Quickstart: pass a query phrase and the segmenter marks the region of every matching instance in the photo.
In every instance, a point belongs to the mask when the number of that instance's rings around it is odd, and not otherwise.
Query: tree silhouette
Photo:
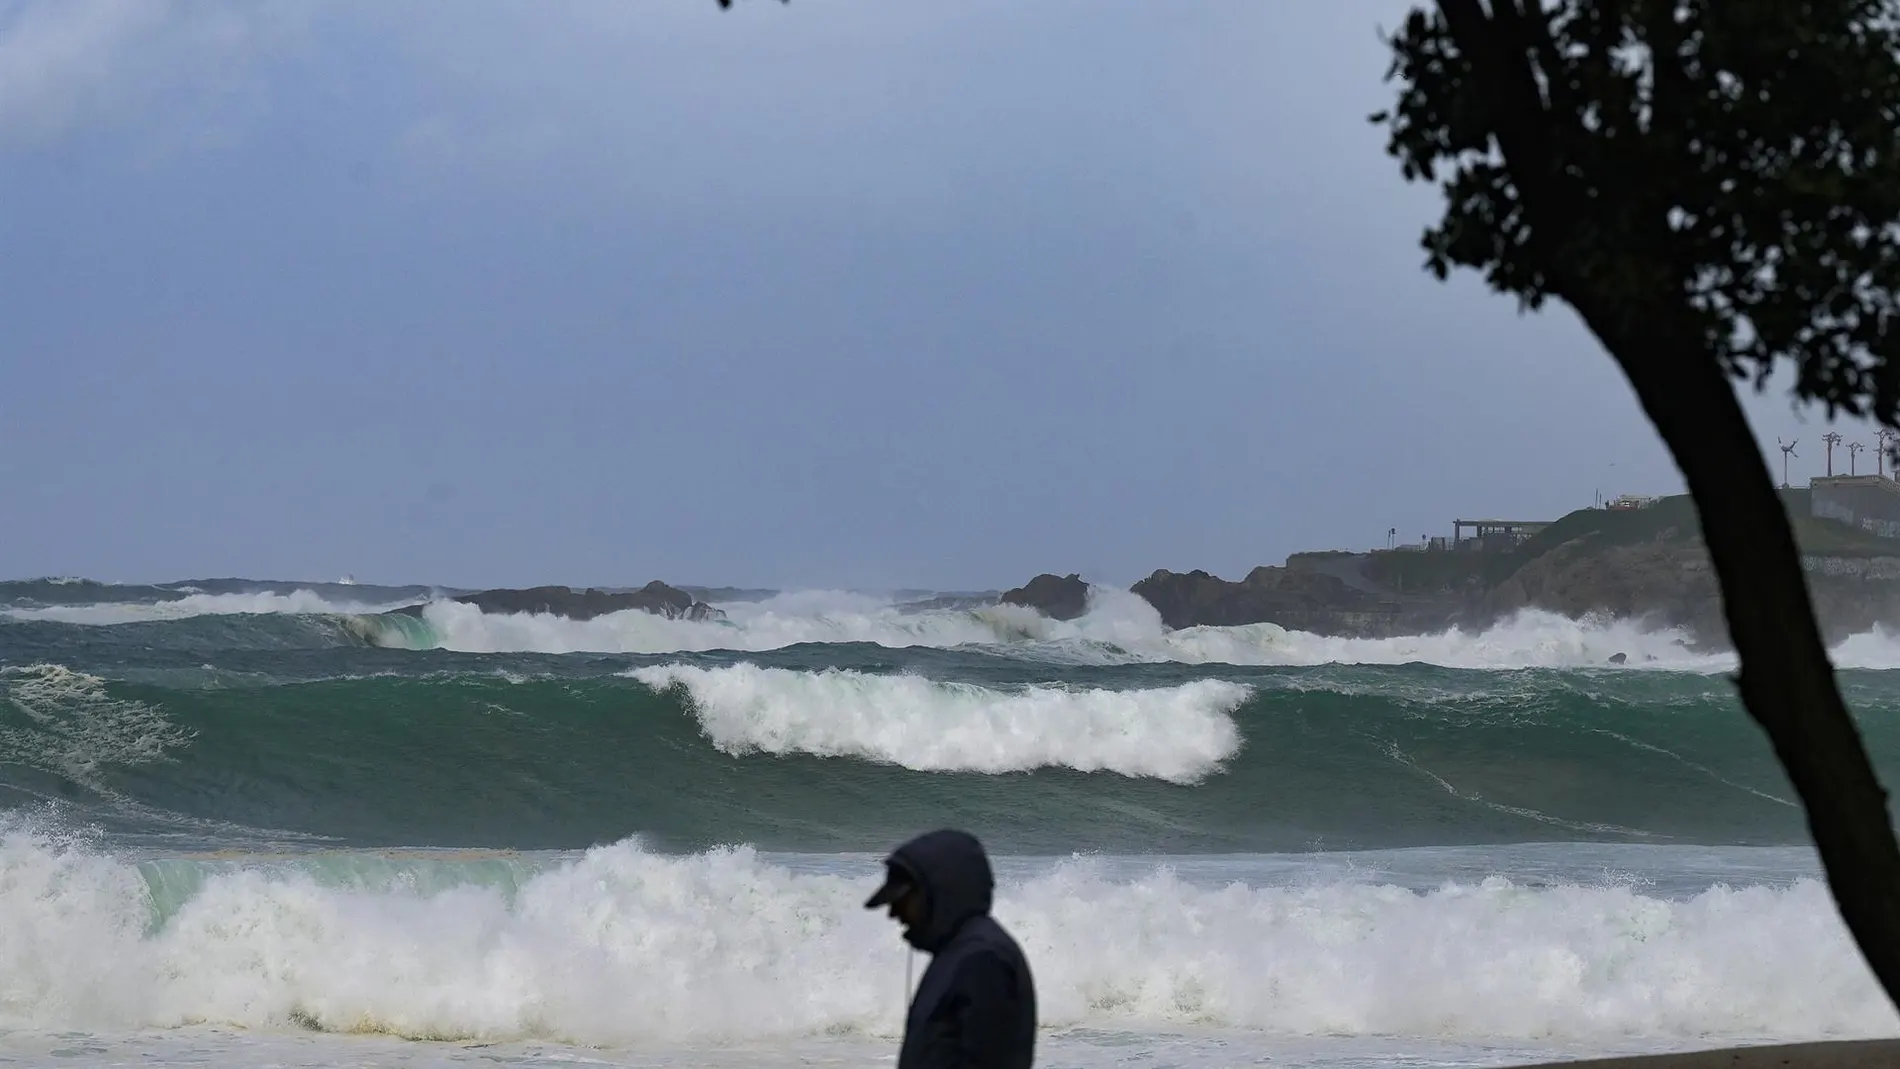
[[[1837,686],[1810,601],[1790,522],[1736,396],[1736,379],[1762,387],[1779,362],[1793,366],[1796,397],[1894,426],[1900,407],[1895,294],[1900,256],[1900,0],[1435,0],[1389,38],[1397,106],[1376,116],[1407,179],[1436,183],[1445,195],[1445,215],[1423,235],[1427,267],[1442,279],[1456,266],[1480,271],[1489,285],[1533,310],[1553,298],[1569,306],[1615,359],[1681,471],[1696,503],[1741,669],[1736,680],[1743,705],[1764,730],[1801,800],[1840,915],[1888,996],[1900,1003],[1900,854],[1882,790]]]

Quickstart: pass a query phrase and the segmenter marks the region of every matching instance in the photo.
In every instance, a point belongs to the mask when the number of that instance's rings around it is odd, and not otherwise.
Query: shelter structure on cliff
[[[1453,541],[1455,548],[1466,550],[1509,550],[1549,525],[1549,521],[1523,521],[1488,519],[1455,519]]]

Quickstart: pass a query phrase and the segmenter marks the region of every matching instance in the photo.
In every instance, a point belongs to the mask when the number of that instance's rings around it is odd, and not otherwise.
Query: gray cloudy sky
[[[1565,312],[1525,318],[1470,278],[1439,285],[1420,270],[1416,239],[1437,198],[1402,182],[1365,115],[1389,99],[1377,29],[1399,21],[1405,2],[843,0],[647,2],[0,0],[0,499],[7,509],[0,572],[149,580],[210,574],[479,584],[681,582],[986,588],[1056,569],[1123,583],[1158,566],[1234,575],[1302,548],[1361,547],[1448,530],[1454,514],[1553,518],[1607,492],[1674,492],[1679,480],[1612,364]],[[1818,465],[1822,413],[1795,414],[1779,393],[1749,402],[1764,438],[1795,437]]]

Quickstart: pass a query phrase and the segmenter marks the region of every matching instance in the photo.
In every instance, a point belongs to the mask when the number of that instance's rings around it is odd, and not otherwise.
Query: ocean
[[[1733,658],[1695,653],[1671,631],[1527,613],[1482,633],[1349,641],[1258,626],[1170,631],[1132,594],[1098,589],[1088,616],[1063,624],[1014,607],[905,607],[878,595],[818,591],[725,603],[726,622],[673,621],[634,612],[580,622],[433,604],[420,617],[380,615],[429,589],[228,580],[158,587],[61,580],[0,583],[0,1060],[69,1065],[341,1066],[366,1065],[876,1066],[892,1060],[914,961],[885,916],[861,909],[887,848],[945,823],[976,831],[998,860],[998,916],[1025,944],[1040,986],[1043,1066],[1109,1069],[1454,1067],[1759,1042],[1900,1035],[1900,1025],[1834,915],[1788,783],[1727,681]],[[1836,650],[1845,689],[1885,782],[1900,780],[1900,638],[1872,632]]]

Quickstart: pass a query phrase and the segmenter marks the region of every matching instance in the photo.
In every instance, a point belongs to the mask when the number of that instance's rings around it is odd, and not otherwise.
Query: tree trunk
[[[1572,304],[1622,368],[1681,471],[1696,504],[1741,669],[1737,681],[1743,705],[1765,731],[1805,808],[1808,824],[1840,915],[1891,1001],[1900,1007],[1900,851],[1881,787],[1839,690],[1817,625],[1789,519],[1730,381],[1702,341],[1701,328],[1681,305],[1681,277],[1660,217],[1636,222],[1606,210],[1561,168],[1570,142],[1592,143],[1575,116],[1555,114],[1544,105],[1544,86],[1559,84],[1553,76],[1540,79],[1532,54],[1543,9],[1524,1],[1437,0],[1448,31],[1471,67],[1473,83],[1494,106],[1495,136],[1529,226],[1531,260],[1542,268],[1550,293]],[[1592,176],[1603,183],[1623,178],[1612,168]]]
[[[1741,668],[1737,680],[1742,704],[1764,730],[1806,809],[1808,825],[1840,914],[1889,999],[1900,1005],[1900,854],[1883,790],[1840,692],[1816,621],[1790,520],[1728,377],[1699,347],[1669,344],[1668,312],[1654,309],[1641,338],[1585,316],[1622,367],[1647,414],[1677,462],[1695,502]]]

